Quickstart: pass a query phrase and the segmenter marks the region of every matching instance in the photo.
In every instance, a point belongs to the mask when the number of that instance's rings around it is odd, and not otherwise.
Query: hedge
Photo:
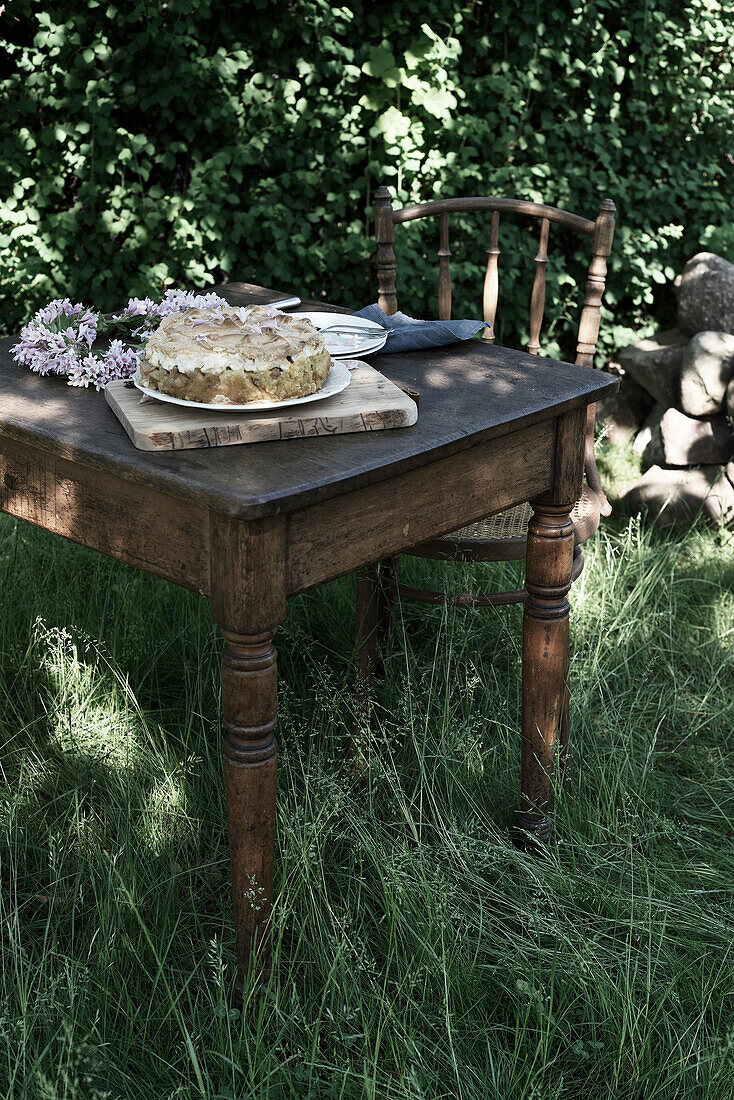
[[[730,14],[715,0],[651,0],[635,5],[619,0],[455,2],[361,3],[333,6],[325,0],[230,5],[204,0],[33,3],[15,0],[2,17],[6,41],[0,77],[0,273],[4,331],[13,331],[44,300],[64,294],[110,310],[131,294],[160,293],[167,287],[243,279],[358,306],[375,298],[370,203],[375,186],[387,181],[402,202],[487,192],[543,200],[593,217],[601,199],[610,195],[618,205],[618,228],[608,287],[605,339],[607,347],[671,310],[671,280],[701,244],[732,250],[732,120],[734,116]],[[528,291],[533,239],[523,224],[503,228],[500,339],[523,338]],[[417,312],[432,312],[437,225],[401,226],[400,304]],[[487,222],[459,220],[454,233],[456,311],[477,314],[488,233]],[[578,304],[582,274],[574,242],[561,234],[549,269],[551,350],[558,350],[563,321]]]

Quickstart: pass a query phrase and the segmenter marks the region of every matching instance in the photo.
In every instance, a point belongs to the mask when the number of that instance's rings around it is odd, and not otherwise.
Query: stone
[[[683,411],[691,416],[706,416],[716,413],[723,407],[728,385],[734,373],[734,335],[726,332],[704,331],[693,336],[684,350],[681,369],[681,392],[680,401]]]
[[[650,443],[663,415],[666,411],[666,406],[660,403],[656,403],[652,409],[635,439],[633,446],[633,452],[638,455],[642,455],[645,451]]]
[[[614,445],[627,446],[641,426],[653,403],[653,398],[624,371],[614,361],[606,364],[605,370],[620,378],[620,390],[597,403],[596,412],[596,421],[605,428],[605,438]]]
[[[656,465],[662,466],[666,465],[662,439],[659,422],[652,430],[651,436],[644,449],[641,456],[641,468],[643,472]]]
[[[734,265],[723,258],[711,253],[699,253],[686,263],[676,288],[678,312],[678,327],[685,333],[691,335],[704,331],[717,331],[734,333]]]
[[[734,377],[728,385],[725,398],[725,404],[726,414],[730,422],[734,424]]]
[[[701,466],[697,469],[665,470],[653,465],[620,499],[619,503],[634,512],[646,512],[661,526],[686,530],[695,518],[699,516],[710,526],[718,526],[734,519],[734,486],[724,473],[724,466]]]
[[[704,464],[719,464],[728,462],[734,452],[734,438],[723,415],[705,419],[694,419],[674,408],[668,408],[652,428],[650,440],[642,455],[643,470],[655,465],[686,466]]]
[[[640,426],[640,421],[637,411],[623,392],[619,390],[597,404],[596,415],[596,422],[605,429],[605,438],[611,443],[618,446],[625,446],[632,440]]]
[[[680,375],[683,353],[689,338],[676,329],[664,331],[617,351],[617,358],[621,367],[658,402],[666,406],[678,405],[680,396]]]

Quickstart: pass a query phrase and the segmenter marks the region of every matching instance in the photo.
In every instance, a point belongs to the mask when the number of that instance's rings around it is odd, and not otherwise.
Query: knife
[[[268,305],[282,310],[300,305],[302,301],[300,297],[295,296],[267,303]]]

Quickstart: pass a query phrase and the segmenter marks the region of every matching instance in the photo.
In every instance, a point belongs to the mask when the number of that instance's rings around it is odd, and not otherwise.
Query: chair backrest
[[[613,242],[615,205],[611,199],[602,200],[596,220],[592,221],[554,207],[522,200],[493,197],[471,197],[431,201],[393,210],[391,192],[382,185],[375,193],[375,216],[379,305],[388,315],[397,311],[396,270],[394,247],[394,228],[396,224],[431,216],[439,216],[439,236],[438,317],[443,320],[451,317],[451,289],[449,231],[449,214],[488,211],[492,212],[483,298],[483,318],[487,325],[482,338],[493,344],[499,285],[499,221],[502,213],[540,218],[539,248],[535,261],[535,274],[530,299],[530,338],[526,350],[535,355],[540,349],[540,334],[545,306],[545,290],[550,224],[556,223],[591,239],[591,255],[577,337],[576,364],[592,367],[600,325],[600,309],[606,280],[607,262]],[[602,514],[609,515],[611,510],[600,482],[595,462],[594,443],[595,404],[587,409],[585,460],[586,482],[598,497]]]
[[[551,222],[591,238],[591,255],[588,269],[584,304],[581,313],[577,337],[576,363],[592,367],[600,325],[600,310],[605,284],[607,264],[613,242],[615,205],[609,198],[602,201],[596,220],[592,221],[552,206],[514,199],[491,197],[471,197],[431,201],[394,210],[390,191],[385,187],[379,187],[375,194],[375,216],[379,305],[388,315],[397,311],[396,270],[394,248],[394,228],[396,224],[432,216],[439,216],[439,236],[438,315],[440,319],[450,319],[452,298],[450,269],[449,214],[491,211],[488,255],[483,294],[483,318],[487,324],[483,337],[489,344],[495,341],[494,329],[499,293],[499,226],[501,213],[534,217],[540,220],[539,246],[535,262],[535,274],[530,297],[530,338],[526,350],[535,355],[540,351],[540,335],[545,307],[548,248]]]

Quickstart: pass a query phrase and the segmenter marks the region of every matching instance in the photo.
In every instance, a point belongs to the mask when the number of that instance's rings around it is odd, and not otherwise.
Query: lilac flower
[[[13,349],[13,355],[17,362],[42,375],[67,373],[81,353],[91,348],[97,334],[99,315],[79,303],[73,304],[67,299],[56,299],[38,311],[30,322],[21,330],[20,339]]]
[[[78,359],[68,372],[68,385],[87,388],[91,381],[97,391],[103,387],[104,362],[100,356],[91,353],[82,359]]]
[[[113,340],[106,353],[105,358],[110,376],[109,381],[113,378],[130,378],[138,368],[142,354],[142,350],[136,350],[126,346],[119,340]]]
[[[149,298],[131,298],[123,310],[112,317],[106,325],[107,331],[116,331],[125,336],[133,336],[141,340],[147,339],[165,317],[192,308],[210,311],[213,319],[223,320],[222,307],[227,305],[226,300],[214,294],[198,295],[192,291],[168,290],[162,301],[156,302]]]
[[[150,298],[141,299],[137,298],[130,298],[123,313],[130,317],[142,316],[146,316],[157,309],[158,303],[153,302]]]
[[[157,308],[159,318],[163,318],[173,313],[180,312],[192,308],[212,311],[213,315],[219,320],[223,319],[221,309],[228,306],[226,300],[213,293],[198,295],[194,292],[179,290],[168,290]]]
[[[168,290],[162,301],[156,302],[149,298],[130,298],[124,309],[108,320],[80,303],[74,304],[68,299],[56,299],[38,311],[30,322],[22,329],[19,341],[12,350],[17,362],[42,375],[56,374],[68,376],[68,385],[87,388],[91,384],[98,390],[102,389],[112,380],[130,378],[137,370],[146,341],[164,317],[193,308],[207,310],[212,319],[223,320],[222,308],[227,306],[226,300],[212,293],[201,295],[188,291]],[[129,347],[119,339],[113,339],[106,351],[92,352],[92,347],[98,336],[114,333],[137,338],[137,347]]]
[[[148,337],[160,322],[159,304],[148,298],[143,299],[131,298],[124,309],[119,313],[114,315],[107,324],[108,330],[118,330],[143,339]]]
[[[106,352],[98,354],[90,353],[82,360],[78,360],[69,374],[68,382],[69,386],[87,387],[91,384],[98,390],[104,389],[108,382],[131,377],[137,370],[142,353],[126,346],[119,340],[113,340]]]

